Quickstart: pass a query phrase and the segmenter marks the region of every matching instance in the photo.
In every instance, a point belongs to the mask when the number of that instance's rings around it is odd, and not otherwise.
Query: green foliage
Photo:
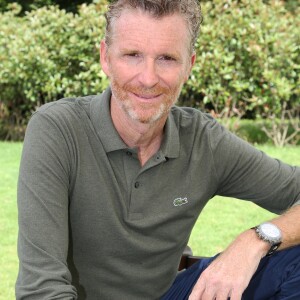
[[[46,6],[54,5],[58,5],[60,9],[64,9],[68,11],[77,12],[78,6],[84,3],[88,4],[92,3],[92,0],[39,0],[0,0],[0,12],[4,12],[8,10],[10,6],[14,3],[16,3],[21,6],[21,11],[23,15],[25,12],[40,8]]]
[[[198,58],[192,75],[185,90],[186,98],[192,93],[196,95],[192,100],[193,105],[210,107],[217,115],[222,115],[224,109],[234,103],[237,114],[245,115],[250,111],[252,116],[266,115],[271,111],[278,114],[285,100],[290,107],[300,104],[299,74],[300,64],[300,40],[299,35],[300,13],[293,15],[287,11],[281,1],[269,1],[268,6],[259,0],[229,1],[217,0],[203,4],[204,21],[198,42],[197,49]],[[184,104],[189,104],[186,100]]]
[[[17,210],[16,191],[18,174],[22,144],[20,143],[7,143],[0,142],[0,179],[1,177],[0,185],[0,197],[1,201],[0,208],[0,266],[1,270],[0,277],[0,300],[10,300],[15,299],[14,291],[14,287],[17,276],[18,267],[17,248],[17,234],[18,230],[17,221]]]
[[[105,20],[103,13],[105,6],[105,1],[99,1],[99,3],[90,5],[82,5],[76,15],[60,10],[56,7],[41,8],[29,13],[23,18],[17,17],[18,7],[14,10],[0,15],[0,103],[4,106],[3,110],[8,110],[13,123],[21,125],[36,107],[48,101],[63,97],[92,94],[98,93],[107,86],[107,80],[99,65],[99,44],[104,32]]]
[[[197,60],[190,78],[184,88],[179,104],[204,109],[212,112],[217,117],[230,119],[235,116],[239,118],[278,117],[284,102],[288,110],[300,106],[300,38],[299,34],[300,18],[300,9],[295,7],[293,14],[286,9],[283,1],[271,0],[265,2],[261,0],[217,0],[203,2],[204,23],[196,46]],[[99,93],[108,85],[108,81],[99,64],[99,42],[103,38],[105,27],[104,13],[108,0],[94,0],[93,4],[80,6],[77,15],[60,9],[56,6],[43,7],[27,13],[24,17],[20,17],[21,7],[16,4],[10,5],[10,10],[0,15],[0,138],[21,139],[29,116],[39,105],[62,97],[86,95]],[[53,0],[40,0],[33,3],[45,3]]]
[[[244,119],[240,120],[237,120],[233,118],[230,123],[229,126],[230,131],[234,132],[235,134],[244,140],[250,143],[255,144],[263,144],[268,143],[269,140],[266,134],[262,129],[263,126],[267,126],[269,127],[270,125],[268,120],[262,120],[256,121]],[[220,121],[221,124],[222,120],[218,120]]]
[[[230,121],[225,124],[229,130],[244,140],[252,144],[260,145],[265,144],[274,144],[274,142],[266,133],[266,129],[271,131],[274,126],[274,122],[280,123],[282,121],[278,119],[274,120],[270,119],[265,119],[253,120],[245,119],[231,118]],[[295,120],[285,120],[285,124],[287,127],[287,135],[290,136],[296,134],[296,130],[291,124],[291,122],[295,122],[298,120],[294,119]],[[299,133],[298,138],[294,138],[289,144],[294,145],[300,145]],[[217,120],[224,126],[224,120],[222,119]]]

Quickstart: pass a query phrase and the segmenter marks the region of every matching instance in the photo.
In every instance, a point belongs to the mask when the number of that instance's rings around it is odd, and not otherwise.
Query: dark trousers
[[[261,261],[257,270],[251,280],[242,297],[242,300],[300,300],[300,245],[292,248],[276,252],[271,257],[264,257]],[[216,256],[215,257],[201,260],[183,272],[179,273],[170,289],[167,292],[160,300],[184,300],[188,298],[193,288],[202,272]]]

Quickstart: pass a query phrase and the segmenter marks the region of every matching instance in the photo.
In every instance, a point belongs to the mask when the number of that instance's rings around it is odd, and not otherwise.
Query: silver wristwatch
[[[269,256],[273,254],[279,247],[282,242],[282,235],[280,229],[275,225],[269,222],[265,222],[251,229],[254,229],[260,239],[265,241],[269,243],[271,247],[266,256]]]

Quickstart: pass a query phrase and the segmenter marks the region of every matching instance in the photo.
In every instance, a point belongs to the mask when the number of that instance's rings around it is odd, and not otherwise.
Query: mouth
[[[160,97],[163,94],[155,94],[151,95],[145,94],[140,94],[132,93],[134,96],[144,100],[154,100]]]

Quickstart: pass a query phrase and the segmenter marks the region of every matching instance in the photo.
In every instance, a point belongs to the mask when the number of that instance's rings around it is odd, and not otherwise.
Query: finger
[[[214,293],[212,292],[207,291],[207,292],[204,291],[201,295],[194,292],[193,291],[191,295],[190,295],[188,299],[191,300],[208,300],[217,299]],[[226,298],[225,300],[227,300]]]
[[[234,289],[231,291],[230,300],[241,300],[243,291],[240,291],[242,290],[235,288],[237,289]]]
[[[205,285],[203,281],[199,279],[193,289],[191,294],[190,295],[188,299],[191,300],[197,300],[201,299],[202,296],[205,290]]]
[[[211,300],[216,299],[220,300],[219,299],[215,293],[213,289],[206,289],[203,293],[201,297],[202,298],[195,298],[198,300]]]
[[[230,291],[222,290],[223,291],[219,291],[215,294],[214,298],[210,298],[212,299],[223,300],[228,300],[228,299],[232,300],[232,298],[230,296],[231,292],[230,294]]]
[[[212,286],[207,285],[203,282],[205,281],[198,280],[198,282],[195,286],[189,298],[189,300],[207,300],[218,299],[218,300],[220,299],[216,297],[216,289]],[[227,300],[227,298],[224,299]]]

